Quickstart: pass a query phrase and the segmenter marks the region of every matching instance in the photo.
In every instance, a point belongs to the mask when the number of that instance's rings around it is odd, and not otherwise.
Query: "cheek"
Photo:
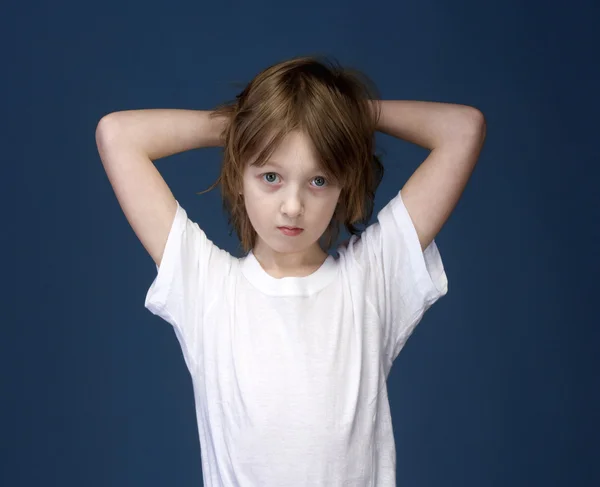
[[[339,201],[339,192],[337,192],[330,195],[329,196],[322,205],[323,207],[328,208],[326,209],[332,213],[333,213]]]
[[[318,221],[323,223],[325,225],[329,224],[330,221],[334,214],[337,205],[338,199],[336,196],[331,198],[316,200],[311,212],[313,216],[314,221]]]
[[[263,221],[269,219],[270,206],[267,201],[258,194],[251,190],[244,193],[244,203],[246,212],[248,216],[253,224],[259,224]]]

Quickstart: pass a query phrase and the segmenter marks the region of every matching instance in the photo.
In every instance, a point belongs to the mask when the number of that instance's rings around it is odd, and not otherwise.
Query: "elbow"
[[[484,114],[478,109],[473,107],[469,107],[466,116],[466,125],[471,132],[475,135],[480,137],[485,138],[486,128],[486,122]]]
[[[96,129],[96,134],[102,133],[107,131],[109,127],[114,126],[117,112],[113,112],[105,115],[101,117],[97,124]]]
[[[99,148],[102,146],[114,141],[115,137],[122,131],[119,127],[118,112],[113,112],[105,115],[98,121],[95,132],[95,139]]]
[[[461,138],[475,139],[482,145],[486,136],[486,122],[484,114],[476,108],[472,107],[465,107],[463,115],[463,123],[459,124],[461,135],[460,133]]]
[[[469,147],[475,150],[480,150],[484,143],[486,135],[486,121],[482,112],[475,108],[468,106],[463,106],[459,115],[454,118],[452,126],[445,135],[440,144],[452,145],[462,147]]]
[[[110,147],[114,146],[117,141],[117,137],[120,132],[117,126],[117,123],[111,113],[101,118],[97,124],[95,132],[95,140],[98,151],[103,163],[106,157],[106,154]]]

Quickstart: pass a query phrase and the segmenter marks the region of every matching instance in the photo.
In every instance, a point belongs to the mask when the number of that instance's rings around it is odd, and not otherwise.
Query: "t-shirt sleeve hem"
[[[145,307],[155,314],[161,317],[174,326],[178,326],[173,316],[165,310],[171,290],[171,285],[173,281],[178,251],[181,245],[181,240],[186,218],[178,202],[177,203],[177,208],[162,256],[160,265],[155,265],[157,272],[155,278],[147,292],[145,300]]]
[[[435,239],[423,250],[414,224],[403,202],[401,192],[399,192],[393,199],[389,206],[398,226],[404,230],[402,234],[405,241],[405,247],[410,254],[410,262],[414,265],[417,278],[417,283],[426,301],[433,302],[448,292],[448,280],[443,263],[440,252]]]

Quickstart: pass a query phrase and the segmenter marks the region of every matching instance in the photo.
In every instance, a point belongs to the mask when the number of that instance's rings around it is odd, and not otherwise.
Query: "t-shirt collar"
[[[332,282],[337,273],[337,267],[335,258],[329,255],[318,269],[309,275],[302,277],[290,277],[276,278],[267,273],[260,264],[251,250],[242,260],[242,272],[249,282],[265,294],[276,296],[297,296],[301,295],[306,296],[319,291]]]

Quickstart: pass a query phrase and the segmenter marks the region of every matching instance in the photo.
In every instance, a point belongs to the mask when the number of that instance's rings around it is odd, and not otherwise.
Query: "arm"
[[[446,103],[421,101],[399,100],[385,100],[374,102],[379,105],[379,115],[377,129],[383,133],[405,140],[430,150],[447,143],[452,143],[469,132],[479,133],[485,125],[483,115],[480,111],[470,106]]]
[[[211,117],[212,112],[203,110],[167,109],[144,109],[115,112],[103,117],[98,126],[98,130],[104,132],[110,131],[113,137],[118,138],[121,144],[127,144],[146,154],[152,161],[182,152],[203,147],[214,147],[222,145],[220,138],[221,133],[225,127],[226,118],[222,117]]]
[[[401,190],[402,199],[415,226],[423,250],[430,244],[448,219],[458,202],[474,169],[485,139],[486,127],[484,116],[479,110],[468,106],[444,103],[417,101],[402,101],[393,100],[376,102],[380,111],[377,127],[380,132],[414,143],[432,151],[407,181]]]
[[[154,109],[116,112],[103,117],[96,128],[96,141],[102,163],[122,210],[135,233],[156,264],[159,266],[177,207],[176,200],[152,161],[174,154],[196,148],[220,145],[221,132],[225,124],[225,118],[211,117],[208,111]]]

